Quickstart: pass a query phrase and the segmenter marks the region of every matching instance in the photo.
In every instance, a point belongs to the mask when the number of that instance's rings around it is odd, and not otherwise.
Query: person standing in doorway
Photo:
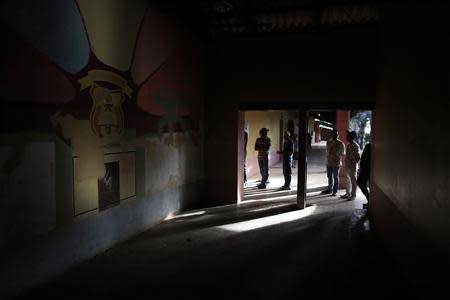
[[[291,167],[294,150],[294,142],[291,138],[290,132],[286,131],[284,134],[284,141],[282,155],[283,153],[283,166],[282,164],[283,169],[284,181],[284,185],[279,189],[284,190],[290,190],[291,177],[292,173]]]
[[[247,150],[248,137],[248,133],[245,129],[244,134],[244,185],[247,181],[247,170],[246,166]]]
[[[367,202],[363,204],[363,209],[367,209],[368,208],[369,196],[369,192],[367,187],[370,176],[371,154],[371,143],[368,143],[364,148],[363,152],[362,152],[359,171],[357,180],[357,184],[360,189],[366,198]]]
[[[271,145],[271,140],[267,136],[269,129],[265,128],[261,128],[259,134],[260,132],[260,137],[256,139],[255,146],[255,150],[258,151],[258,162],[261,175],[261,182],[258,186],[259,189],[263,189],[267,187],[266,186],[269,176],[269,153]]]
[[[308,132],[307,137],[307,150],[311,150],[312,148],[312,134]]]
[[[298,159],[298,142],[297,135],[295,134],[292,135],[293,149],[292,166],[292,168],[296,168],[297,161]],[[288,130],[287,132],[289,133]]]
[[[338,190],[339,184],[339,170],[341,166],[341,160],[344,153],[344,143],[338,139],[338,134],[337,130],[332,130],[330,136],[331,134],[331,139],[328,140],[326,144],[327,166],[328,187],[326,191],[322,191],[322,194],[332,194],[332,196],[335,196]]]
[[[346,193],[347,194],[341,195],[341,198],[349,200],[354,200],[356,196],[357,186],[356,171],[357,173],[357,165],[360,159],[360,149],[359,145],[355,141],[357,136],[355,131],[347,131],[347,139],[348,143],[346,148],[345,163],[345,169],[347,178]]]

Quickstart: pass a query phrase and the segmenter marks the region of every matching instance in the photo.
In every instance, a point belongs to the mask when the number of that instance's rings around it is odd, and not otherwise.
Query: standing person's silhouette
[[[261,128],[260,132],[260,137],[256,139],[255,146],[255,150],[258,151],[258,162],[261,175],[261,183],[257,187],[261,189],[265,188],[269,177],[269,152],[271,145],[271,140],[267,136],[269,129],[265,128]]]
[[[291,189],[290,185],[291,183],[292,171],[291,169],[292,159],[294,151],[294,142],[291,138],[290,132],[288,131],[287,130],[284,134],[284,141],[282,154],[283,156],[283,173],[285,182],[284,185],[279,189],[284,190],[289,190]]]
[[[312,148],[312,137],[311,133],[308,132],[307,137],[307,150],[311,150]]]
[[[368,208],[369,196],[369,192],[367,187],[370,176],[371,154],[371,143],[368,143],[364,148],[363,152],[361,156],[360,166],[357,180],[357,184],[360,189],[366,198],[367,202],[367,203],[363,204],[363,208],[366,209]]]
[[[295,134],[292,135],[293,149],[292,166],[292,168],[296,168],[297,160],[298,162],[298,142],[297,135]],[[288,130],[287,133],[289,133],[290,134]]]
[[[247,150],[248,136],[248,132],[246,131],[244,131],[244,185],[247,181],[247,170],[246,166]]]
[[[341,159],[344,154],[344,145],[342,141],[338,139],[338,134],[337,130],[331,130],[331,139],[328,140],[326,144],[327,164],[327,168],[328,186],[327,190],[323,191],[322,190],[322,194],[332,194],[332,196],[335,196],[338,190],[339,184],[339,170],[342,164]]]
[[[359,145],[355,141],[357,136],[355,131],[347,131],[347,140],[348,142],[345,153],[345,168],[347,179],[346,194],[342,195],[341,198],[349,200],[352,200],[356,198],[357,184],[356,174],[357,170],[357,165],[360,159],[360,155],[359,151],[360,151]]]

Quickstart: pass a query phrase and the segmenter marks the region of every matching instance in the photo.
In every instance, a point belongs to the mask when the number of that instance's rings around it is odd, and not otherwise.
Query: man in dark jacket
[[[292,173],[291,167],[293,154],[294,150],[294,143],[292,139],[289,131],[284,132],[284,142],[282,154],[283,154],[283,173],[285,182],[284,185],[279,189],[284,190],[290,190],[291,177]]]
[[[261,182],[258,186],[259,189],[263,189],[267,187],[266,186],[269,176],[269,156],[270,152],[271,142],[270,138],[268,138],[267,134],[269,129],[265,128],[261,128],[260,132],[260,137],[256,140],[254,149],[258,152],[258,162],[260,170],[261,176]]]
[[[359,172],[357,180],[357,184],[360,189],[365,196],[367,200],[367,203],[363,204],[363,208],[367,209],[368,207],[369,196],[369,192],[367,187],[370,176],[371,153],[371,143],[368,143],[364,148],[361,158]]]

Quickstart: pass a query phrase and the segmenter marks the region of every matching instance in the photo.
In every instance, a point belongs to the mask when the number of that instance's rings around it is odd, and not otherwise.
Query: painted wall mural
[[[79,80],[81,85],[80,90],[83,90],[89,87],[89,92],[92,102],[92,106],[90,116],[91,128],[94,133],[101,138],[105,136],[109,136],[114,133],[119,135],[123,132],[124,126],[124,115],[122,105],[123,104],[125,95],[131,98],[133,91],[129,86],[126,79],[114,73],[103,70],[90,70],[86,76]],[[100,86],[98,82],[106,82],[119,88],[111,89]]]
[[[15,32],[21,36],[24,42],[28,43],[38,51],[44,54],[58,67],[71,74],[79,72],[87,65],[89,58],[90,51],[89,44],[85,31],[82,18],[78,10],[76,1],[70,0],[44,0],[40,1],[30,0],[5,0],[0,2],[0,16],[3,22],[10,26]],[[16,49],[21,52],[21,47]]]
[[[47,0],[43,1],[23,0],[7,0],[0,4],[0,30],[3,37],[6,54],[0,57],[2,65],[0,72],[0,100],[11,113],[7,118],[13,119],[22,110],[33,110],[28,104],[38,105],[46,112],[36,115],[36,121],[21,129],[55,134],[72,148],[73,164],[73,215],[77,216],[91,211],[106,209],[136,195],[136,148],[144,148],[146,153],[146,196],[197,180],[203,176],[202,165],[201,133],[203,49],[200,42],[184,31],[174,22],[148,5],[148,1],[96,0]],[[16,130],[11,124],[3,128],[3,134]],[[47,123],[51,125],[45,126],[35,125]]]
[[[133,53],[142,20],[148,8],[146,4],[149,1],[141,0],[126,1],[120,0],[77,0],[80,12],[83,18],[89,41],[90,41],[91,49],[99,60],[106,65],[120,71],[129,71],[133,58]],[[156,40],[152,42],[160,42]],[[149,57],[145,59],[153,59]]]
[[[4,101],[19,103],[56,104],[68,103],[74,99],[77,91],[73,81],[68,75],[45,54],[35,48],[20,35],[12,30],[10,27],[0,20],[0,33],[2,37],[2,54],[0,57],[0,97]]]

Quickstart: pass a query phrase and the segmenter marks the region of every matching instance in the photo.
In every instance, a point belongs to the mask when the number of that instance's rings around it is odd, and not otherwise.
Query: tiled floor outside
[[[332,205],[348,201],[338,196],[345,194],[345,189],[339,190],[337,196],[323,195],[319,193],[327,187],[326,163],[325,142],[314,144],[308,154],[307,179],[307,205]],[[266,189],[258,189],[257,187],[261,178],[260,174],[250,176],[247,182],[244,186],[244,201],[249,200],[289,200],[296,201],[297,185],[297,174],[298,168],[292,168],[291,191],[279,190],[284,183],[283,171],[281,162],[270,168],[269,182]],[[366,201],[364,196],[358,189],[357,198],[352,201],[355,208],[361,208]]]

